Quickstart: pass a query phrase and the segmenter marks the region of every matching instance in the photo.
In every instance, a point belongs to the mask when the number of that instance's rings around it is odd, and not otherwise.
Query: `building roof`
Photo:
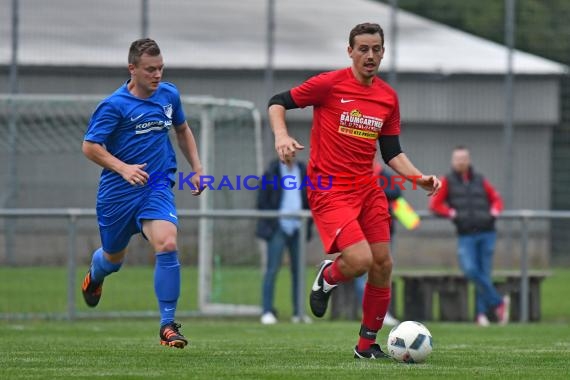
[[[126,65],[128,45],[141,34],[141,0],[108,0],[88,1],[66,0],[20,0],[20,34],[19,61],[26,65],[45,65],[122,67]],[[170,67],[234,69],[243,68],[263,68],[266,63],[266,24],[267,0],[216,0],[198,1],[176,0],[163,1],[149,0],[149,35],[160,43],[166,64]],[[367,21],[380,23],[385,30],[387,50],[383,64],[385,69],[390,65],[394,50],[390,45],[390,6],[367,0],[276,0],[276,39],[274,64],[276,69],[295,69],[328,70],[351,65],[346,52],[349,30],[356,24]],[[452,74],[457,73],[501,74],[506,71],[507,50],[504,46],[403,11],[398,11],[397,68],[399,72]],[[566,66],[537,56],[518,51],[514,55],[514,71],[520,74],[561,74],[567,72]],[[10,60],[10,1],[0,3],[0,58],[0,64],[8,64]]]

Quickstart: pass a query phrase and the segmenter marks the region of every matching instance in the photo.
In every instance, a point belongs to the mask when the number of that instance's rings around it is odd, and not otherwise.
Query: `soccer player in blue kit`
[[[159,46],[154,40],[146,38],[133,41],[128,54],[129,80],[98,105],[90,121],[83,142],[83,152],[87,158],[103,167],[99,185],[96,208],[102,246],[93,253],[91,265],[82,285],[82,293],[88,306],[95,307],[99,302],[105,277],[119,270],[123,262],[131,235],[141,232],[151,245],[155,253],[154,286],[161,316],[159,336],[161,345],[183,348],[189,343],[180,331],[180,324],[175,322],[175,313],[180,291],[180,265],[177,252],[177,215],[172,188],[175,180],[176,158],[168,133],[173,126],[179,147],[196,174],[192,178],[194,196],[200,194],[199,179],[203,172],[194,137],[186,121],[178,90],[173,84],[161,81],[164,65]]]

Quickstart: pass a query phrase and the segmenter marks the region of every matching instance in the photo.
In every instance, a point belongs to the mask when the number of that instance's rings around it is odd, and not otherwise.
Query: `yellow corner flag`
[[[418,227],[420,223],[420,219],[418,215],[409,203],[402,197],[399,197],[392,202],[392,208],[393,214],[400,223],[408,230],[412,230]]]

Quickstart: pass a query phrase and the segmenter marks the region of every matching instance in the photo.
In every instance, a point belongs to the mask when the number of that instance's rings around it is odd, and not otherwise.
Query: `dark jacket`
[[[374,176],[380,176],[381,179],[379,184],[383,189],[388,201],[389,212],[391,217],[390,230],[390,235],[395,234],[396,230],[396,226],[395,219],[393,216],[393,210],[391,204],[391,202],[402,196],[402,191],[399,185],[395,180],[396,174],[388,169],[382,167],[378,165],[374,169]]]
[[[447,201],[450,207],[456,210],[457,216],[452,220],[456,226],[458,234],[465,234],[490,231],[494,231],[495,218],[490,214],[490,204],[487,193],[484,186],[484,178],[481,174],[474,172],[470,169],[469,175],[470,179],[468,182],[464,182],[460,174],[453,171],[447,175],[448,187],[448,194]]]
[[[258,210],[279,210],[284,190],[281,185],[276,187],[269,183],[275,178],[280,182],[281,178],[280,167],[280,162],[276,159],[271,162],[263,175],[266,180],[266,185],[259,184],[259,188],[257,196],[257,201],[256,205]],[[279,218],[260,218],[257,223],[256,236],[263,239],[268,240],[272,237],[279,227]],[[306,186],[303,186],[301,190],[302,202],[303,209],[309,210]],[[300,173],[303,180],[306,176],[306,165],[302,162],[296,161],[300,168]],[[307,225],[307,239],[310,239],[312,231],[312,219],[309,219]]]

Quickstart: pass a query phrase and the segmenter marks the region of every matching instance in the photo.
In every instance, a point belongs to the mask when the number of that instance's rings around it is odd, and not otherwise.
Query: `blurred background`
[[[386,52],[379,74],[399,92],[401,112],[403,149],[424,173],[447,174],[452,148],[461,144],[470,148],[475,169],[483,173],[502,194],[507,210],[570,210],[570,43],[570,3],[563,0],[482,0],[478,1],[422,0],[210,0],[206,1],[158,0],[89,1],[85,0],[0,0],[0,157],[0,209],[94,208],[100,169],[81,155],[81,141],[89,118],[98,101],[128,80],[127,53],[131,41],[147,35],[159,42],[166,65],[164,80],[175,83],[183,96],[189,122],[207,154],[208,173],[216,175],[259,175],[274,156],[273,139],[266,121],[266,103],[270,96],[295,86],[317,73],[351,65],[347,52],[349,29],[361,22],[377,22],[384,28]],[[4,217],[0,226],[0,268],[43,266],[62,268],[69,263],[70,231],[66,217]],[[413,231],[398,228],[395,253],[398,267],[456,268],[456,235],[450,221],[429,218]],[[255,219],[210,220],[211,241],[209,259],[214,270],[207,275],[214,288],[225,281],[215,269],[219,265],[257,268],[261,254],[254,236]],[[530,222],[527,248],[530,268],[540,269],[569,264],[570,220],[546,218]],[[186,191],[176,192],[178,209],[242,210],[255,208],[255,191],[213,190],[201,204]],[[499,239],[495,259],[497,268],[512,269],[521,266],[521,227],[518,219],[499,220]],[[87,215],[74,221],[75,264],[86,267],[99,240],[95,217]],[[196,269],[200,222],[194,217],[181,222],[180,250],[183,263]],[[311,109],[289,111],[289,132],[309,148]],[[151,264],[152,253],[144,241],[136,236],[132,241],[129,264]],[[423,191],[406,190],[404,195],[416,210],[427,211],[427,199]],[[324,255],[318,238],[313,238],[307,248],[307,264],[316,264]],[[184,160],[179,160],[179,171],[190,172]],[[260,279],[260,270],[252,270],[248,275]],[[308,159],[308,148],[299,157]]]

